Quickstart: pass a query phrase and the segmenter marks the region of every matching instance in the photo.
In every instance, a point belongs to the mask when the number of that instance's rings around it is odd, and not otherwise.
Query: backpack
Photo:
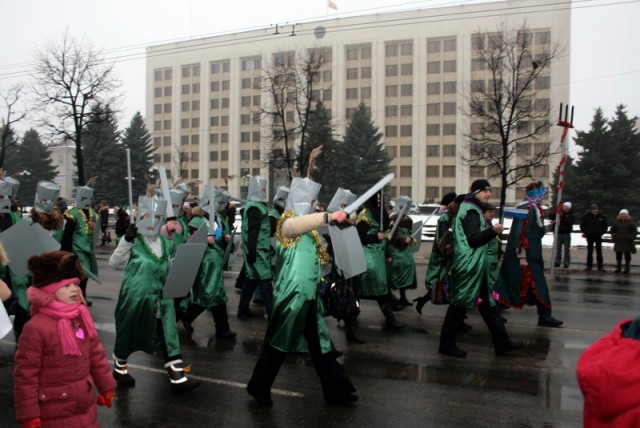
[[[442,260],[446,261],[452,259],[454,250],[454,235],[452,229],[448,228],[442,235],[438,240],[436,247],[436,251]]]

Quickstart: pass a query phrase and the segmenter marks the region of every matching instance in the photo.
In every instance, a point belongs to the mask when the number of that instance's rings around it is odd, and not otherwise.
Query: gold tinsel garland
[[[281,246],[288,249],[296,245],[300,239],[301,235],[293,238],[285,238],[280,231],[285,220],[295,217],[295,215],[292,211],[288,210],[281,215],[276,227],[275,236]],[[321,238],[317,230],[312,230],[311,235],[315,243],[319,261],[322,265],[326,265],[330,263],[330,258],[325,245],[323,245]]]

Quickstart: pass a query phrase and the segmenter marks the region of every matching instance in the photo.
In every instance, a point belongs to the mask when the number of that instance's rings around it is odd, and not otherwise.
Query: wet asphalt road
[[[375,301],[363,301],[358,333],[368,343],[355,345],[347,344],[342,330],[332,318],[328,321],[336,347],[345,353],[341,359],[359,392],[360,400],[353,406],[329,406],[324,404],[318,378],[308,357],[304,355],[289,355],[273,387],[273,407],[264,407],[253,402],[244,389],[260,352],[267,318],[240,321],[235,316],[239,295],[233,284],[240,265],[237,261],[230,272],[225,273],[231,327],[239,336],[234,340],[215,340],[211,314],[203,313],[194,323],[195,333],[191,336],[180,326],[183,357],[187,364],[193,364],[192,375],[203,383],[197,390],[182,396],[171,395],[161,355],[133,354],[129,360],[132,373],[138,382],[133,389],[117,389],[118,398],[112,409],[99,408],[99,421],[102,427],[346,427],[582,427],[582,398],[575,375],[575,365],[581,353],[589,344],[610,331],[619,320],[640,314],[640,278],[635,267],[630,275],[583,273],[580,264],[570,271],[559,270],[554,277],[549,277],[555,316],[566,322],[562,328],[554,329],[537,327],[535,308],[506,311],[507,328],[513,339],[526,341],[525,348],[502,358],[494,355],[488,331],[476,311],[471,311],[467,322],[474,328],[459,338],[458,345],[469,353],[465,360],[444,356],[437,353],[439,334],[446,307],[428,304],[420,317],[412,307],[396,312],[396,317],[407,326],[399,331],[388,331]],[[110,355],[115,337],[113,314],[122,273],[107,267],[107,249],[99,249],[101,286],[90,281],[88,295],[94,303],[91,309],[106,351]],[[15,345],[11,334],[0,341],[0,416],[3,427],[17,426],[13,409],[12,355]],[[407,292],[411,298],[422,294],[426,259],[424,250],[416,255],[420,288]],[[584,260],[578,252],[574,252],[574,260]],[[253,310],[263,313],[261,307],[253,306]]]

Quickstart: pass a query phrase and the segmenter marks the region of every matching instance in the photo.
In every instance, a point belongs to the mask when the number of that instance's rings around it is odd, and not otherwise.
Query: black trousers
[[[602,241],[602,237],[591,237],[587,236],[587,267],[592,269],[593,265],[593,251],[595,246],[596,256],[597,268],[602,270],[603,266]]]
[[[309,307],[305,322],[303,333],[308,345],[314,367],[320,379],[325,400],[331,400],[337,397],[346,397],[353,393],[355,389],[342,365],[341,366],[331,354],[322,354],[317,326],[315,301]],[[273,347],[265,341],[265,346],[257,362],[247,388],[254,391],[259,395],[265,397],[270,396],[270,392],[281,366],[288,354]]]
[[[489,304],[486,282],[481,286],[480,295],[482,302],[477,308],[485,324],[491,333],[493,345],[496,350],[503,350],[508,347],[510,340],[503,321],[497,309]],[[463,323],[466,312],[466,308],[449,305],[441,330],[440,343],[440,349],[449,350],[456,348],[456,337]]]
[[[217,334],[225,333],[231,329],[228,322],[228,316],[226,306],[226,302],[218,305],[211,307],[211,311],[215,325],[215,329]],[[192,322],[203,312],[208,308],[194,303],[190,303],[184,316],[188,322]]]

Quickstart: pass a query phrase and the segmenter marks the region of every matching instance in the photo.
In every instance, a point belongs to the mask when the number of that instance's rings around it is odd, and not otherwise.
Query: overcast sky
[[[123,81],[124,96],[121,123],[126,124],[137,110],[145,114],[144,47],[155,44],[264,27],[272,25],[337,17],[423,8],[438,5],[470,4],[478,1],[463,2],[450,0],[413,1],[391,0],[333,0],[339,10],[327,9],[327,0],[97,0],[0,0],[0,11],[2,18],[0,52],[0,90],[4,91],[13,84],[26,79],[35,49],[44,47],[49,41],[59,41],[66,27],[75,38],[85,37],[97,48],[102,48],[109,58],[116,59],[116,71]],[[571,102],[576,108],[574,123],[577,129],[588,130],[595,109],[601,107],[606,117],[612,117],[617,104],[626,104],[629,116],[640,116],[640,0],[574,0],[572,4],[571,77]]]

